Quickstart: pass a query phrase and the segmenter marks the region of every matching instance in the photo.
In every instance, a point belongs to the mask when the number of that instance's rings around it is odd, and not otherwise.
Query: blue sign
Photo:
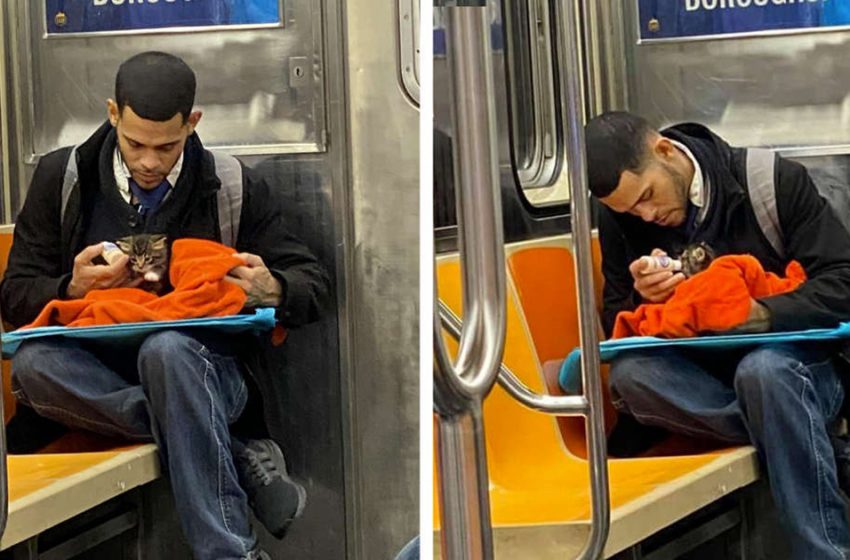
[[[46,20],[48,34],[62,34],[160,29],[178,27],[198,27],[269,24],[281,24],[280,0],[46,0]]]
[[[850,25],[850,0],[639,0],[640,38],[644,40],[697,37],[756,32],[822,28]]]

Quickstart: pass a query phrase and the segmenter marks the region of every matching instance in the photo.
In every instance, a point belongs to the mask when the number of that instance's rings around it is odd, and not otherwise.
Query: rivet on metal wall
[[[67,15],[63,12],[59,11],[61,12],[57,12],[54,18],[54,21],[57,26],[62,27],[67,24]]]
[[[660,22],[657,18],[653,18],[648,21],[648,30],[651,32],[655,33],[659,31],[661,26]]]

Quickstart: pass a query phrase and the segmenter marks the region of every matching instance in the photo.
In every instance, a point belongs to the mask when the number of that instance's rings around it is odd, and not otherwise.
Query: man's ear
[[[107,100],[108,118],[112,126],[116,127],[120,118],[120,112],[117,103],[111,98]]]
[[[674,156],[676,149],[673,143],[666,137],[660,135],[653,140],[652,141],[652,152],[663,160],[667,161]]]
[[[203,114],[202,111],[194,111],[189,114],[187,121],[187,125],[189,126],[189,135],[191,135],[194,131]]]

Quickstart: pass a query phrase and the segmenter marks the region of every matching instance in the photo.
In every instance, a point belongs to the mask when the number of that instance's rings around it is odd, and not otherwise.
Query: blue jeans
[[[142,442],[156,441],[163,467],[169,474],[182,527],[196,558],[203,560],[245,559],[256,555],[257,540],[250,526],[247,496],[240,485],[231,450],[240,445],[229,433],[229,427],[240,415],[246,404],[248,391],[237,359],[225,351],[227,345],[217,336],[179,331],[163,331],[149,336],[137,349],[83,344],[67,339],[52,339],[25,342],[12,359],[12,384],[15,397],[41,415],[73,427]]]
[[[834,454],[826,426],[836,418],[843,400],[844,392],[835,368],[829,347],[819,345],[780,344],[761,347],[744,353],[700,353],[678,349],[653,350],[621,357],[613,361],[609,380],[615,407],[634,416],[641,423],[665,428],[678,433],[736,444],[752,443],[765,466],[776,505],[790,537],[795,559],[841,559],[850,557],[850,530],[844,504],[839,492]]]

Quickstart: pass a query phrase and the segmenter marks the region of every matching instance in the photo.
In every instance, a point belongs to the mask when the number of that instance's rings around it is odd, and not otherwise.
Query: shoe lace
[[[273,475],[278,471],[270,455],[264,452],[251,451],[245,453],[243,456],[248,465],[248,472],[252,478],[261,482],[262,486],[268,486],[272,481]]]

